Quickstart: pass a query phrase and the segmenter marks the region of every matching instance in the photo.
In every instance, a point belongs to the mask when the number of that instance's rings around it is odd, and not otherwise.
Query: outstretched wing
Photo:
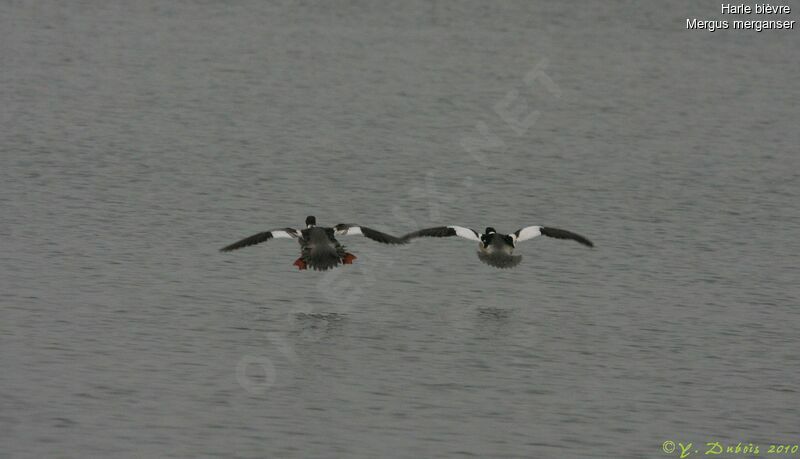
[[[480,242],[480,234],[473,230],[472,229],[458,226],[442,226],[418,230],[404,235],[402,239],[408,240],[420,237],[445,237],[458,236],[467,239]]]
[[[301,236],[301,231],[291,228],[283,228],[259,233],[255,234],[220,249],[222,252],[227,252],[254,245],[267,241],[274,238],[293,238],[295,239]]]
[[[366,227],[353,224],[338,224],[334,226],[336,236],[349,235],[360,235],[381,243],[390,244],[404,244],[408,242],[401,238]]]
[[[570,239],[592,248],[594,245],[590,240],[578,234],[565,230],[551,227],[533,226],[529,226],[518,230],[510,235],[515,243],[531,239],[540,235],[560,239]]]

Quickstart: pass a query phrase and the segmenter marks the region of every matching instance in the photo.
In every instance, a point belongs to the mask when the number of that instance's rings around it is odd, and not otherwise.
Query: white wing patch
[[[471,229],[463,227],[455,226],[448,226],[448,228],[454,229],[457,236],[471,240],[481,242],[480,236],[476,232]]]
[[[514,241],[514,242],[523,241],[534,238],[541,235],[541,226],[529,226],[521,229],[510,235]]]
[[[335,235],[363,235],[360,226],[344,226],[335,230]]]
[[[288,229],[276,230],[271,232],[273,238],[298,238],[298,230],[286,228]]]

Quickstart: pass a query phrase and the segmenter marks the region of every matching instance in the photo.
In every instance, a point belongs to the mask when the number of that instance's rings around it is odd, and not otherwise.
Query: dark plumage
[[[590,240],[578,234],[565,230],[556,228],[546,227],[541,227],[540,231],[542,235],[554,238],[561,239],[570,239],[578,242],[584,245],[589,247],[593,247],[594,245]],[[519,237],[519,229],[515,234]]]
[[[435,227],[423,229],[413,232],[407,234],[402,237],[403,240],[408,241],[415,238],[422,237],[449,237],[457,235],[456,227],[450,226],[442,226],[438,227]],[[474,234],[475,238],[479,238],[479,234],[473,230],[466,228],[459,228]]]

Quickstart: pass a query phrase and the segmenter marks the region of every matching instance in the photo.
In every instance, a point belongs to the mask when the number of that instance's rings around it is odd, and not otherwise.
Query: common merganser
[[[342,264],[352,264],[357,257],[346,250],[344,246],[338,242],[335,236],[350,235],[361,235],[375,241],[387,244],[406,244],[406,240],[362,226],[351,224],[338,224],[333,227],[326,227],[316,226],[316,218],[312,216],[307,216],[305,229],[285,228],[276,229],[255,234],[220,249],[223,253],[254,245],[276,238],[288,238],[297,239],[301,247],[301,256],[294,263],[301,271],[310,268],[321,271],[327,270]]]
[[[441,226],[423,229],[404,235],[401,239],[407,241],[420,237],[444,237],[457,236],[479,242],[478,256],[481,261],[496,268],[512,268],[520,263],[522,256],[512,255],[517,243],[542,235],[559,239],[570,239],[590,247],[594,246],[592,242],[585,237],[569,231],[557,228],[538,226],[530,226],[522,228],[511,234],[497,233],[495,229],[488,226],[483,234],[469,228],[457,226]]]

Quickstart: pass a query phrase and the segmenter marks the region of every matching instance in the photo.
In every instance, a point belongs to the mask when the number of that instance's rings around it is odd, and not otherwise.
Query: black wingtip
[[[361,231],[364,236],[375,241],[386,244],[399,245],[408,243],[408,241],[402,237],[398,237],[385,233],[375,230],[371,228],[361,226]]]
[[[573,232],[557,228],[547,227],[542,227],[540,231],[542,235],[559,239],[570,239],[575,241],[583,245],[590,247],[594,247],[594,244],[590,240],[585,237]]]
[[[449,237],[457,235],[455,229],[446,226],[437,227],[427,228],[405,234],[400,239],[406,243],[411,240],[422,237]]]
[[[223,252],[228,252],[261,243],[273,238],[271,231],[264,232],[258,233],[233,243],[219,250]]]
[[[577,237],[573,240],[575,240],[581,244],[590,247],[594,247],[594,243],[587,238],[577,234],[573,233]]]

